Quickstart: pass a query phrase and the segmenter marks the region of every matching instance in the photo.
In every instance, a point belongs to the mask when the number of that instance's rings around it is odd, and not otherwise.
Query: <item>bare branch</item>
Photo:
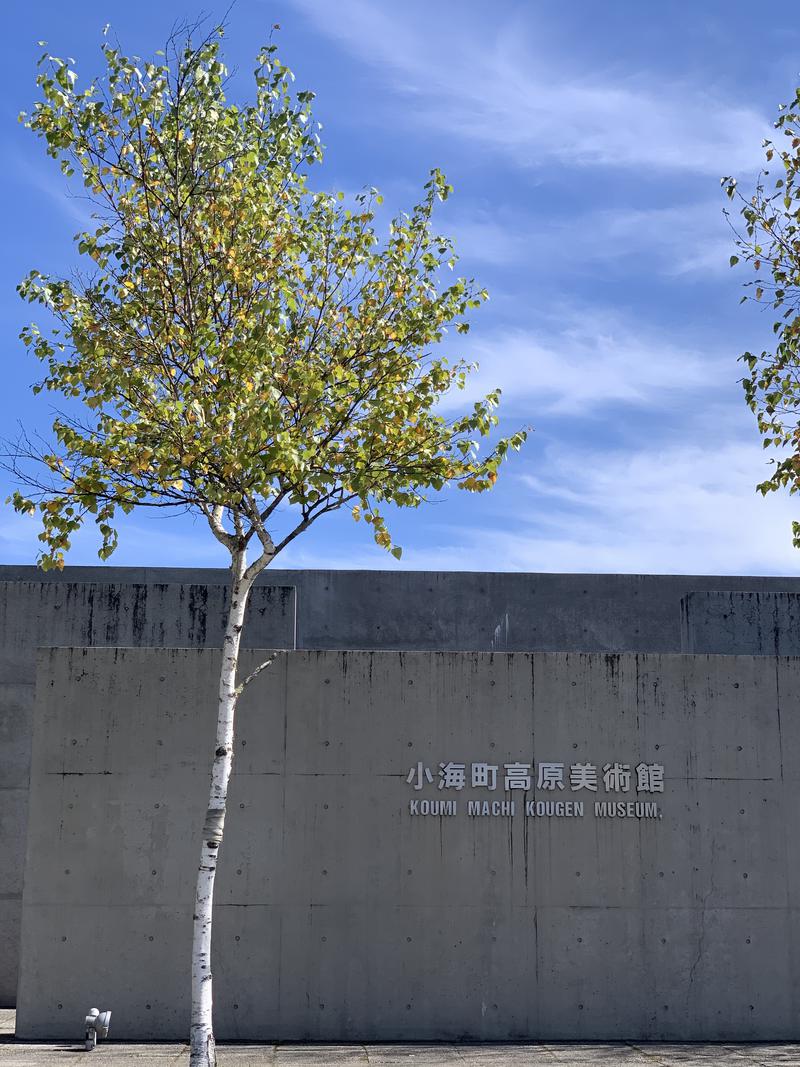
[[[235,692],[237,698],[241,695],[254,679],[266,669],[270,667],[277,657],[274,654],[271,658],[263,662],[250,673],[242,682],[237,685]]]

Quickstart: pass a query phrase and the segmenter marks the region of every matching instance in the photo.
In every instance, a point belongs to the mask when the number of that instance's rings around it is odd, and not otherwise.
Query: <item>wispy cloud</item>
[[[400,565],[367,542],[351,547],[319,539],[286,556],[282,565],[312,567],[443,570],[474,569],[563,572],[741,574],[796,574],[800,569],[800,555],[791,545],[791,519],[799,517],[794,500],[776,494],[763,499],[754,489],[766,470],[758,442],[729,440],[711,448],[692,445],[646,448],[632,453],[552,445],[535,473],[517,478],[511,507],[503,509],[502,522],[492,510],[500,500],[472,505],[473,522],[436,524],[436,511],[427,511],[425,523],[401,534],[405,550]]]
[[[295,543],[280,559],[276,566],[382,569],[470,569],[622,573],[795,574],[800,571],[800,554],[791,546],[791,520],[799,517],[795,499],[775,494],[762,498],[754,488],[768,470],[757,440],[720,439],[717,426],[714,443],[663,445],[631,452],[551,443],[524,474],[516,475],[509,494],[470,502],[471,521],[456,524],[449,518],[442,523],[435,508],[426,510],[424,521],[398,528],[405,551],[400,565],[373,544],[364,526],[355,527],[348,515],[315,529],[315,535]],[[177,519],[173,529],[162,517],[151,524],[127,522],[121,532],[120,549],[109,565],[146,565],[225,566],[225,560],[205,528]],[[0,550],[6,563],[33,563],[35,554],[37,522],[7,514],[0,524]],[[97,565],[95,532],[87,529],[78,536],[69,564]]]
[[[587,239],[589,259],[606,263],[624,260],[628,263],[647,260],[647,266],[673,276],[701,273],[705,276],[725,274],[730,270],[729,259],[734,239],[723,213],[723,207],[721,199],[647,209],[607,210],[597,212],[587,218],[581,234]]]
[[[74,178],[71,183],[59,173],[52,160],[48,159],[40,160],[34,163],[19,152],[15,152],[12,157],[15,172],[24,183],[35,188],[44,195],[67,220],[84,228],[89,228],[92,224],[92,207],[80,185]]]
[[[717,277],[728,272],[733,241],[721,198],[642,209],[598,209],[565,216],[524,216],[502,209],[460,204],[450,224],[443,227],[455,240],[458,251],[467,263],[482,263],[495,267],[525,267],[534,274],[579,273],[598,269],[626,271],[632,267],[669,277],[690,276]]]
[[[402,564],[412,569],[471,569],[491,543],[491,570],[640,573],[756,574],[797,574],[800,556],[791,543],[791,519],[799,517],[794,501],[784,496],[761,497],[753,488],[765,471],[758,443],[730,442],[706,449],[693,445],[646,449],[630,453],[559,447],[549,449],[539,475],[523,476],[515,496],[515,511],[489,527],[467,525],[435,531],[430,544],[418,550],[408,545]]]
[[[760,141],[770,133],[770,125],[755,109],[720,98],[709,88],[659,78],[657,91],[653,89],[653,73],[634,69],[611,76],[605,70],[570,70],[569,57],[548,55],[545,48],[536,46],[518,20],[507,19],[495,29],[472,19],[454,28],[453,20],[430,3],[410,2],[402,5],[378,5],[365,0],[292,0],[319,30],[335,39],[364,62],[380,68],[406,98],[405,117],[503,152],[525,167],[555,162],[569,166],[615,166],[714,174],[755,170],[760,164]]]
[[[550,569],[733,573],[742,572],[797,573],[800,557],[791,544],[791,520],[798,517],[794,501],[783,495],[759,496],[754,487],[766,474],[765,459],[754,436],[753,440],[653,448],[627,453],[558,448],[549,453],[545,477],[530,475],[523,478],[531,494],[525,504],[532,521],[529,535],[517,533],[506,536],[505,551],[511,566],[534,567],[549,563]]]
[[[525,416],[596,414],[611,405],[631,405],[643,409],[651,407],[662,415],[678,402],[705,389],[718,389],[721,381],[732,378],[733,359],[728,351],[711,352],[675,335],[674,341],[646,326],[635,327],[623,316],[599,309],[573,307],[569,309],[555,308],[548,317],[538,317],[534,325],[526,329],[505,327],[475,337],[468,354],[479,363],[479,371],[471,375],[463,392],[455,391],[444,400],[444,411],[466,406],[493,388],[502,389],[505,413]]]

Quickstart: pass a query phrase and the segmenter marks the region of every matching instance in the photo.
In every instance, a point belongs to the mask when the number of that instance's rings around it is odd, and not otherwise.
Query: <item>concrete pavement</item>
[[[763,1044],[539,1043],[520,1045],[493,1044],[475,1045],[231,1045],[218,1047],[219,1067],[339,1067],[361,1065],[376,1067],[530,1067],[702,1067],[793,1067],[800,1065],[800,1043]],[[102,1066],[121,1065],[136,1067],[183,1067],[188,1063],[188,1046],[176,1044],[130,1044],[102,1043],[93,1053],[84,1052],[82,1043],[39,1044],[16,1041],[13,1036],[14,1011],[0,1010],[0,1067],[53,1067],[57,1064]]]

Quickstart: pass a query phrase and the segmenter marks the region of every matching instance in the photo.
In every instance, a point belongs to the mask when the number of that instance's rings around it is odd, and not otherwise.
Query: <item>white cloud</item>
[[[619,452],[553,446],[539,463],[537,472],[519,477],[513,492],[513,503],[500,514],[474,501],[474,522],[437,521],[437,512],[430,509],[412,537],[406,537],[403,559],[399,565],[368,544],[308,545],[285,560],[284,566],[430,570],[497,570],[526,572],[728,574],[800,574],[800,553],[791,544],[791,520],[800,517],[797,501],[776,493],[763,499],[754,489],[766,470],[757,439],[744,442],[729,441],[706,448],[692,444]]]
[[[745,442],[696,444],[647,449],[631,453],[604,453],[594,450],[552,449],[543,476],[529,475],[524,480],[532,494],[525,504],[531,522],[530,533],[501,535],[502,549],[510,568],[592,571],[715,573],[797,573],[800,555],[791,545],[791,519],[799,517],[796,501],[778,493],[763,499],[754,487],[766,474],[765,458],[755,437]]]
[[[495,211],[492,217],[484,210],[474,208],[467,213],[462,203],[459,215],[449,217],[441,226],[441,230],[454,240],[456,249],[460,257],[470,262],[478,262],[496,266],[507,267],[523,263],[535,269],[542,250],[538,239],[541,235],[534,221],[527,224],[520,220],[509,219]]]
[[[366,529],[343,515],[338,523],[321,524],[309,538],[300,539],[278,560],[277,567],[539,571],[561,572],[743,574],[800,574],[800,553],[791,545],[791,521],[800,517],[798,502],[786,494],[757,495],[755,485],[768,470],[755,431],[746,441],[721,437],[724,426],[709,426],[708,443],[667,444],[625,452],[553,443],[540,455],[522,456],[528,472],[509,476],[514,484],[501,485],[494,496],[468,500],[470,521],[457,521],[449,497],[397,531],[405,550],[400,565],[372,543]],[[140,516],[136,523],[127,522],[121,531],[120,548],[109,565],[225,566],[223,554],[203,525],[178,520],[173,528],[162,516]],[[6,563],[34,563],[37,522],[10,514],[0,525],[0,545]],[[94,532],[88,529],[80,534],[68,561],[72,565],[98,565]]]
[[[476,560],[486,559],[486,545],[491,545],[491,570],[565,572],[727,574],[798,574],[800,554],[791,544],[791,520],[800,518],[797,502],[785,495],[759,496],[754,485],[765,476],[764,458],[756,440],[711,446],[681,445],[627,453],[557,447],[549,450],[537,473],[524,476],[514,498],[514,509],[489,527],[462,525],[438,529],[439,543],[418,550],[409,545],[402,564],[411,569],[476,569]]]
[[[340,41],[347,49],[391,78],[396,89],[408,96],[404,114],[416,124],[425,123],[473,142],[504,151],[520,165],[532,166],[555,160],[567,166],[603,165],[713,174],[752,171],[761,164],[761,141],[772,132],[769,123],[752,108],[729,103],[708,88],[644,75],[637,70],[613,77],[605,72],[570,69],[569,56],[552,55],[530,43],[531,26],[509,18],[495,30],[475,18],[456,22],[430,4],[378,5],[367,0],[292,0],[320,31]]]
[[[73,224],[77,224],[82,228],[90,228],[93,224],[91,203],[77,179],[70,181],[59,172],[52,160],[48,159],[33,161],[19,153],[14,153],[14,167],[26,184],[32,186],[45,195],[66,219]]]
[[[722,197],[717,200],[639,210],[633,209],[598,212],[588,218],[581,231],[588,239],[590,259],[606,262],[632,258],[646,259],[664,273],[671,275],[702,274],[725,274],[730,270],[729,262],[734,240],[723,214]]]
[[[502,210],[462,206],[451,222],[443,227],[455,240],[457,250],[467,263],[474,262],[503,267],[524,266],[533,274],[575,274],[583,271],[640,269],[653,274],[672,277],[720,276],[729,273],[729,258],[734,244],[731,231],[723,215],[722,197],[717,199],[640,209],[594,210],[567,217],[521,218]]]
[[[469,359],[478,361],[480,370],[470,376],[464,392],[454,391],[442,404],[444,412],[462,408],[494,388],[502,389],[505,414],[535,418],[545,415],[588,415],[611,405],[651,406],[662,415],[698,391],[728,385],[733,376],[734,360],[729,350],[716,354],[679,338],[671,340],[644,327],[635,328],[623,318],[594,308],[573,309],[559,314],[559,309],[529,328],[502,328],[492,333],[476,335],[464,349]]]

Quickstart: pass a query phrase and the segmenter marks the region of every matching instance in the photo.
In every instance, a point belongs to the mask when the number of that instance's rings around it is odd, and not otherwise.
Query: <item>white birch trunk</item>
[[[231,596],[223,646],[219,688],[217,730],[208,806],[203,831],[201,856],[197,880],[193,920],[190,1067],[216,1067],[216,1058],[212,1019],[213,997],[211,962],[211,946],[213,895],[219,848],[222,841],[226,810],[228,786],[232,766],[238,658],[245,612],[253,580],[245,578],[245,558],[243,553],[233,557]]]

